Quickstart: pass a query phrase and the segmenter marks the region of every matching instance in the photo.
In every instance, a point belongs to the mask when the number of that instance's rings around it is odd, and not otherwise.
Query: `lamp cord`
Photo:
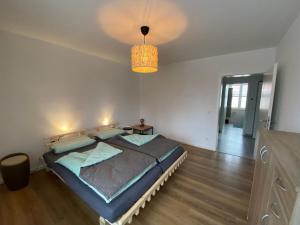
[[[153,0],[146,0],[145,3],[143,15],[142,22],[144,24],[148,24],[150,19],[152,9],[153,5]]]

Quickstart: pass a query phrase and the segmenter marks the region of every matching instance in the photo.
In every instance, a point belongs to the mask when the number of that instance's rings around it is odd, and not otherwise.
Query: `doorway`
[[[217,151],[229,154],[254,159],[254,148],[257,129],[261,89],[263,78],[263,74],[245,74],[243,75],[232,75],[223,77],[222,82],[222,86],[219,115],[219,130]]]

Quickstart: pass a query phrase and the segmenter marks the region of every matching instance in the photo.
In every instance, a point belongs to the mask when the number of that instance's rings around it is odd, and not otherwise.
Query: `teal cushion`
[[[94,143],[96,140],[93,139],[88,137],[89,136],[82,136],[74,138],[67,140],[60,141],[56,143],[51,146],[51,150],[52,148],[56,154],[61,153],[75,149],[89,145]]]
[[[122,150],[121,150],[103,142],[99,142],[97,146],[94,150],[88,151],[89,155],[88,156],[84,162],[81,167],[85,167],[90,166],[108,159],[122,152]]]
[[[96,164],[113,157],[114,156],[123,152],[120,150],[103,142],[99,142],[96,148],[81,153],[77,152],[73,152],[59,158],[56,162],[62,165],[67,168],[71,171],[78,176],[79,176],[80,172],[80,168],[90,166]]]
[[[62,157],[57,160],[56,163],[58,163],[62,165],[67,168],[76,175],[79,176],[80,172],[80,169],[82,165],[85,161],[88,156],[89,155],[85,153],[71,152],[73,153],[69,153],[69,154]]]
[[[100,131],[95,134],[95,136],[96,136],[103,140],[113,137],[117,135],[119,135],[124,133],[124,130],[119,129],[115,128],[108,128],[110,129],[105,129]]]
[[[141,146],[151,141],[158,136],[158,134],[150,135],[145,135],[135,134],[131,134],[133,135],[122,136],[122,138],[129,142],[138,146]]]

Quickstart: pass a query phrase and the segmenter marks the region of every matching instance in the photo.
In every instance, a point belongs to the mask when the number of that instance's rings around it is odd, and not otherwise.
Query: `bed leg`
[[[102,225],[106,225],[106,222],[104,218],[100,216],[99,219],[99,224]]]

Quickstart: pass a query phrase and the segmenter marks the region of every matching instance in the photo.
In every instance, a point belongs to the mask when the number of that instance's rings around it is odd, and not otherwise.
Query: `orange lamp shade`
[[[158,70],[158,48],[152,45],[148,45],[144,44],[145,45],[136,45],[132,47],[131,51],[131,55],[132,71],[139,73],[150,73],[157,72]]]

